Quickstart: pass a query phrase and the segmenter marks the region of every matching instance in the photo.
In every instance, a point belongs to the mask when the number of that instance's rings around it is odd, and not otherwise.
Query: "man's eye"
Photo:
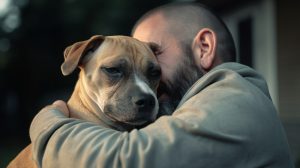
[[[160,46],[157,44],[153,42],[149,42],[148,44],[150,48],[154,54],[154,55],[158,56],[158,55],[162,54],[162,50]]]
[[[153,55],[158,56],[162,54],[162,51],[160,50],[158,50],[153,53],[155,54]]]
[[[161,70],[159,69],[154,69],[149,72],[149,76],[153,78],[159,78],[161,75]]]
[[[116,67],[103,67],[100,69],[108,75],[112,77],[121,77],[123,74],[122,70],[120,68]]]

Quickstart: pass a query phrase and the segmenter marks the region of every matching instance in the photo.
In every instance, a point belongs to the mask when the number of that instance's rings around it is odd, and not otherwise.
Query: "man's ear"
[[[73,45],[67,47],[64,52],[64,57],[65,61],[64,62],[61,66],[61,69],[64,76],[68,75],[72,73],[80,63],[83,58],[87,53],[91,51],[92,52],[96,50],[101,44],[105,39],[105,37],[101,35],[96,35],[85,41],[78,42],[73,44]]]
[[[214,31],[208,28],[204,28],[200,30],[195,37],[193,43],[194,59],[196,60],[197,66],[201,67],[203,70],[207,71],[213,68],[213,65],[216,58],[216,57],[217,37]]]

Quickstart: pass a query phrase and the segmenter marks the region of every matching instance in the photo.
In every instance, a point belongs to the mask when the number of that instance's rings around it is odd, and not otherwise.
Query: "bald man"
[[[187,167],[191,168],[208,167],[214,168],[227,167],[251,168],[256,167],[288,168],[293,167],[286,138],[268,91],[267,85],[264,79],[252,69],[243,65],[232,62],[235,58],[235,50],[232,38],[225,25],[208,9],[200,5],[192,3],[183,4],[171,4],[157,8],[149,12],[140,19],[135,26],[132,33],[134,37],[146,42],[152,42],[157,44],[155,52],[162,69],[162,79],[159,90],[159,98],[163,109],[167,107],[173,109],[170,115],[165,115],[159,118],[153,123],[141,129],[128,132],[120,132],[87,122],[65,117],[69,114],[64,102],[60,101],[44,109],[36,116],[31,125],[30,134],[33,145],[33,156],[40,167],[134,167],[144,168],[163,167]]]

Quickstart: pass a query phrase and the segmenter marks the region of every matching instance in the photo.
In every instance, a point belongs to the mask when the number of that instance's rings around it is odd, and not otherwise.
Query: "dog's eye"
[[[114,77],[120,77],[124,74],[123,73],[120,68],[114,67],[103,67],[101,68],[103,72],[104,71],[107,75]]]
[[[159,78],[161,75],[161,70],[159,69],[153,69],[149,71],[149,76],[153,78]]]

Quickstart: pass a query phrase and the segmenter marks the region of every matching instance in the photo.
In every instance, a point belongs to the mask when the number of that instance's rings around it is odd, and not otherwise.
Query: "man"
[[[39,166],[46,167],[196,167],[286,167],[293,167],[290,156],[288,144],[273,104],[269,95],[267,86],[263,78],[250,68],[236,63],[225,63],[235,60],[235,51],[233,41],[226,27],[213,13],[203,6],[191,3],[171,4],[152,10],[138,21],[133,30],[133,37],[146,42],[152,42],[157,44],[155,53],[162,69],[162,80],[159,92],[161,104],[175,108],[174,112],[168,116],[162,116],[153,123],[142,129],[129,132],[120,132],[75,119],[64,117],[69,114],[65,102],[59,101],[41,111],[32,122],[30,133],[33,144],[34,157]]]

